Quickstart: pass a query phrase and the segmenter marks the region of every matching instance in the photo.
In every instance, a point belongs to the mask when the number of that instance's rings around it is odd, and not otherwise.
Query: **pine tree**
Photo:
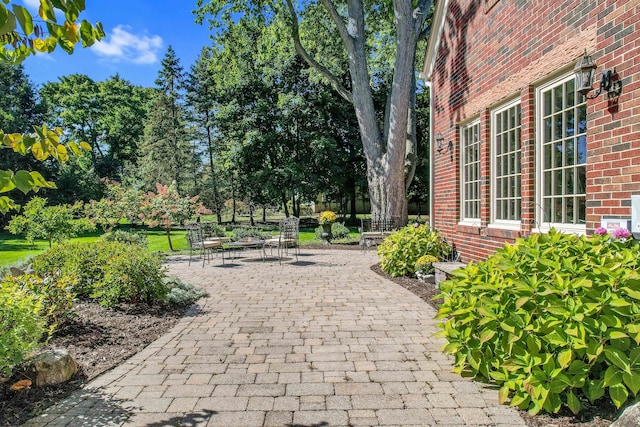
[[[196,154],[202,154],[208,161],[207,170],[204,174],[209,176],[206,182],[200,182],[202,192],[211,194],[209,202],[212,209],[217,215],[218,221],[221,222],[221,211],[224,206],[224,201],[220,193],[220,184],[216,169],[216,163],[219,156],[219,148],[215,138],[216,132],[213,123],[216,106],[215,96],[216,88],[214,77],[208,68],[212,60],[211,48],[205,47],[191,68],[186,80],[186,97],[190,113],[190,118],[195,126],[194,141],[199,149]]]
[[[192,170],[191,165],[194,158],[193,151],[189,141],[186,123],[186,108],[184,103],[183,80],[183,69],[173,49],[170,45],[162,63],[162,67],[155,82],[155,96],[152,102],[148,120],[145,129],[145,134],[140,162],[141,176],[147,188],[153,188],[156,182],[166,185],[174,183],[177,191],[182,194],[193,193]]]

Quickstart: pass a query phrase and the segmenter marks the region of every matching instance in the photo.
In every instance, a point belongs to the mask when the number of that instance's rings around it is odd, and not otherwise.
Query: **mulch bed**
[[[69,382],[58,385],[42,387],[35,387],[14,391],[10,390],[10,386],[20,380],[28,379],[29,375],[24,368],[16,369],[12,377],[0,383],[0,426],[15,426],[23,423],[56,402],[63,399],[93,378],[125,361],[164,334],[182,318],[188,307],[169,308],[149,306],[144,304],[128,305],[121,305],[116,309],[107,309],[95,303],[78,301],[74,305],[74,316],[66,319],[60,328],[50,340],[45,349],[66,348],[79,365],[79,369]]]
[[[58,401],[63,399],[95,377],[122,363],[172,328],[185,313],[188,307],[170,309],[143,305],[122,305],[116,309],[109,310],[94,303],[77,302],[74,307],[75,316],[66,320],[47,345],[48,349],[67,348],[80,367],[78,372],[68,383],[46,387],[34,387],[12,392],[9,387],[16,382],[27,378],[28,374],[22,369],[17,369],[10,379],[0,379],[0,426],[13,426],[22,424]],[[546,415],[530,416],[525,412],[521,413],[530,427],[552,426],[561,427],[606,427],[615,419],[617,412],[611,405],[588,406],[577,418],[564,412],[556,416]],[[404,277],[394,278],[382,271],[378,265],[373,265],[372,270],[409,290],[437,309],[437,302],[432,299],[438,292],[433,284],[425,284],[413,278]],[[344,245],[333,244],[329,245],[305,245],[303,249],[332,249],[361,250],[357,244]]]

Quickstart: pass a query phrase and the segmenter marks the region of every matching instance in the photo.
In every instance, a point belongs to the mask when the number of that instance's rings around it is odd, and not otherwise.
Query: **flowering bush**
[[[424,255],[416,261],[414,269],[417,278],[422,281],[426,280],[426,278],[434,273],[433,263],[439,261],[438,257],[431,255]]]
[[[322,212],[321,212],[318,218],[318,222],[321,224],[331,224],[337,220],[337,215],[332,211],[324,211]]]
[[[141,204],[140,209],[139,217],[147,223],[151,227],[161,226],[166,232],[170,250],[174,250],[171,239],[170,231],[173,225],[183,223],[193,217],[212,213],[202,203],[198,201],[199,197],[183,197],[177,191],[174,185],[166,186],[156,182],[157,193],[150,192],[145,195]]]
[[[603,227],[599,227],[594,230],[594,234],[603,235],[605,235],[609,232]]]
[[[625,239],[630,238],[631,234],[628,229],[624,228],[617,228],[619,229],[615,229],[612,233],[612,237],[618,239]]]

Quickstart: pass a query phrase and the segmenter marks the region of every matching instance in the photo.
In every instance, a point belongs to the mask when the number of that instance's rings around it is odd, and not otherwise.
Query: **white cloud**
[[[36,10],[37,11],[40,5],[40,0],[22,0],[23,3],[27,8]]]
[[[158,61],[158,53],[163,43],[162,37],[156,35],[151,36],[132,34],[129,26],[118,25],[108,34],[107,38],[94,44],[91,48],[98,55],[109,58],[116,61],[124,61],[139,64],[150,64]]]

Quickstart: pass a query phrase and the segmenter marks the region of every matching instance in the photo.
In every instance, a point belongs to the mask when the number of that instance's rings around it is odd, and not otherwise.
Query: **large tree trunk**
[[[296,12],[291,0],[286,0],[292,19],[292,30],[296,51],[313,67],[329,80],[341,96],[353,103],[357,118],[367,166],[367,175],[372,217],[397,218],[404,222],[407,214],[407,190],[415,172],[415,120],[410,118],[410,104],[415,102],[415,59],[416,45],[432,1],[418,0],[417,8],[413,9],[411,0],[393,0],[394,15],[396,31],[396,60],[382,133],[377,120],[370,84],[371,79],[368,69],[363,0],[347,0],[348,16],[345,22],[332,0],[320,0],[336,26],[347,52],[352,86],[351,93],[324,67],[315,60],[301,45]]]

